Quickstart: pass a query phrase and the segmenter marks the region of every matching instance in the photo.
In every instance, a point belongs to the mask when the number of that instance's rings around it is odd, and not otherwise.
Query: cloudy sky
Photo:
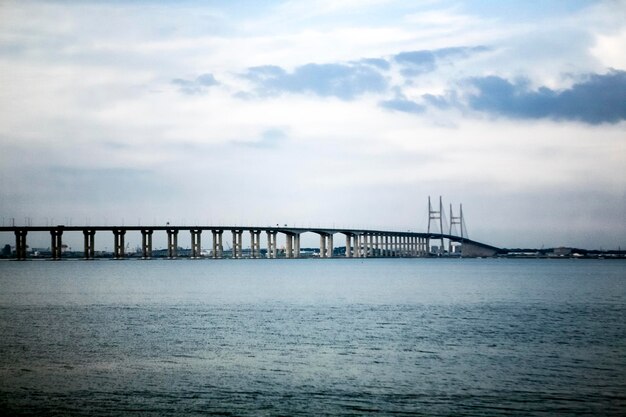
[[[626,246],[626,1],[419,1],[367,0],[260,1],[2,1],[0,5],[0,211],[5,222],[94,224],[240,224],[354,227],[424,231],[428,224],[427,198],[442,196],[445,206],[463,204],[469,237],[502,247],[572,246],[609,249]]]

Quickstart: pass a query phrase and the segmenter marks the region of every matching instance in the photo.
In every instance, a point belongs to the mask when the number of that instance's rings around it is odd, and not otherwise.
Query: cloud
[[[382,58],[364,58],[357,62],[364,64],[373,66],[378,68],[382,70],[386,70],[390,69],[390,63],[386,60]]]
[[[415,76],[434,71],[437,67],[438,63],[447,59],[458,59],[465,58],[473,54],[487,51],[489,48],[482,46],[477,46],[473,47],[452,47],[433,50],[406,51],[394,55],[393,59],[402,66],[401,73],[405,76]]]
[[[188,94],[197,94],[205,92],[208,87],[214,86],[220,84],[211,73],[205,73],[192,80],[183,79],[179,78],[172,80],[172,83],[178,86],[181,92]]]
[[[392,64],[399,64],[401,75],[408,77],[434,71],[439,63],[454,59],[460,59],[489,49],[483,46],[475,47],[451,47],[432,50],[410,51],[402,52],[392,56],[391,60],[380,57],[376,58],[365,58],[355,61],[323,64],[313,63],[297,66],[291,73],[279,66],[271,65],[257,66],[248,68],[243,77],[254,83],[256,88],[256,96],[272,96],[284,93],[311,93],[324,97],[335,97],[345,100],[351,100],[365,93],[386,93],[390,87],[386,72],[392,68]],[[382,107],[393,108],[398,110],[416,112],[417,104],[399,100],[390,100],[382,103]],[[244,91],[237,94],[237,98],[250,98],[250,93]]]
[[[529,119],[550,118],[558,120],[579,120],[590,124],[615,123],[626,119],[626,71],[613,70],[606,74],[590,74],[585,81],[575,84],[571,88],[559,91],[544,87],[534,90],[529,89],[528,82],[522,81],[513,83],[505,79],[496,76],[478,77],[469,80],[469,85],[477,90],[468,96],[468,105],[473,109],[520,119]]]
[[[421,96],[425,102],[430,105],[440,109],[446,109],[451,107],[451,102],[456,100],[450,100],[443,96],[429,94],[425,94]],[[452,98],[452,93],[451,96]]]
[[[434,71],[436,67],[435,60],[435,56],[433,52],[425,50],[421,51],[402,52],[394,56],[395,61],[403,66],[402,74],[407,76],[420,74]]]
[[[426,107],[413,101],[401,97],[390,100],[380,101],[379,105],[383,108],[390,110],[416,114],[423,113],[426,109]]]
[[[257,85],[256,93],[261,96],[274,95],[282,93],[311,93],[324,97],[335,97],[345,100],[351,100],[360,95],[370,92],[384,92],[388,86],[387,80],[377,68],[384,64],[382,60],[361,62],[321,64],[311,63],[296,67],[291,73],[278,66],[262,66],[249,68],[243,76]]]

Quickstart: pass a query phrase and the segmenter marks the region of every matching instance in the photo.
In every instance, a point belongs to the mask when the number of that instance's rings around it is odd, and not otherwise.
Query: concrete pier
[[[27,230],[21,229],[17,229],[19,230],[15,230],[15,234],[16,242],[15,246],[16,254],[16,258],[19,260],[26,260],[27,247],[26,238],[27,234]]]
[[[124,242],[125,242],[124,238],[126,231],[125,229],[113,229],[114,239],[114,259],[123,259],[125,255],[125,247]]]
[[[300,235],[299,233],[295,233],[293,236],[294,240],[294,250],[293,257],[296,258],[300,258],[301,247],[300,246]]]
[[[382,234],[381,237],[381,256],[386,257],[390,256],[389,255],[389,250],[388,235],[386,234]]]
[[[360,257],[367,258],[368,256],[367,244],[368,236],[367,238],[367,233],[364,233],[359,236],[360,245],[359,243],[360,253]]]
[[[259,230],[250,230],[251,242],[251,256],[252,258],[257,259],[261,257],[261,250],[260,239],[261,231]]]
[[[213,259],[219,259],[223,258],[223,239],[222,241],[223,230],[212,230],[213,239],[212,246],[212,255]]]
[[[52,259],[56,260],[60,260],[62,256],[62,240],[63,228],[56,228],[50,231],[51,237],[51,253]]]
[[[292,258],[293,256],[293,235],[289,233],[285,233],[286,242],[285,257],[288,258]]]
[[[191,238],[191,258],[193,259],[202,257],[201,256],[201,236],[202,230],[197,229],[195,230],[190,230]]]
[[[320,233],[320,258],[329,258],[333,256],[333,249],[334,251],[333,242],[333,234],[327,233]]]
[[[267,258],[274,259],[278,258],[277,257],[277,231],[273,231],[269,230],[265,233],[267,233]]]
[[[95,237],[96,231],[92,229],[83,229],[84,241],[84,259],[95,259]]]
[[[237,259],[241,258],[243,254],[242,250],[243,250],[242,242],[243,238],[243,230],[233,230],[232,233],[233,244],[232,247],[232,257],[233,259]]]
[[[177,241],[178,233],[178,229],[168,229],[167,232],[167,248],[168,258],[172,259],[177,257],[177,251],[178,245]]]
[[[150,259],[152,256],[152,239],[153,229],[141,229],[142,239],[142,259]]]

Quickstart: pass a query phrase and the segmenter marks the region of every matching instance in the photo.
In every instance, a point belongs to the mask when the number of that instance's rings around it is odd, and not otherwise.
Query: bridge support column
[[[374,257],[378,257],[378,234],[372,234],[371,237],[371,256]]]
[[[334,251],[333,242],[333,234],[320,233],[320,258],[329,258],[333,256],[333,249]]]
[[[27,245],[26,241],[27,231],[25,230],[15,230],[16,243],[15,247],[16,251],[16,258],[19,260],[26,260],[26,251]]]
[[[373,256],[378,257],[380,257],[380,253],[379,244],[380,236],[377,232],[374,236],[373,247]]]
[[[95,255],[95,235],[96,231],[89,229],[83,229],[84,241],[84,259],[94,259]]]
[[[351,249],[352,243],[352,235],[345,233],[346,241],[345,257],[350,258],[352,257],[352,247]]]
[[[141,229],[142,239],[142,258],[144,259],[148,259],[152,257],[152,238],[153,230],[149,229],[143,229],[142,231]]]
[[[177,242],[178,230],[176,229],[168,229],[167,232],[168,244],[167,242],[168,257],[171,258],[176,258],[177,256],[177,250],[178,246]]]
[[[51,254],[53,260],[60,260],[62,256],[62,238],[63,230],[59,228],[50,231],[51,235]]]
[[[384,246],[384,255],[385,257],[389,257],[390,256],[390,252],[389,235],[385,235],[384,237],[385,241]]]
[[[254,230],[250,230],[250,257],[254,259],[257,258],[256,249],[257,244],[256,243],[256,231]]]
[[[223,239],[222,241],[223,230],[212,230],[213,238],[212,253],[212,257],[215,259],[221,259],[223,256]]]
[[[300,256],[300,235],[301,234],[297,233],[295,234],[294,235],[294,250],[293,257],[295,258],[299,258]]]
[[[277,257],[277,232],[275,231],[267,231],[267,258],[274,259]]]
[[[113,229],[114,237],[114,255],[115,259],[120,259],[124,258],[124,236],[127,230],[121,229]]]
[[[238,231],[236,230],[232,230],[231,232],[232,236],[232,240],[231,259],[235,259],[239,258],[239,244],[240,246]]]
[[[286,248],[285,257],[288,258],[292,258],[293,252],[293,237],[291,234],[287,233],[285,234],[286,242]]]
[[[232,257],[233,259],[237,259],[242,257],[242,240],[243,230],[233,230],[232,233],[233,242],[232,249]]]
[[[254,230],[256,231],[251,231],[251,239],[252,257],[255,258],[261,258],[261,237],[260,239],[261,231],[259,230]]]
[[[256,251],[256,231],[254,230],[250,230],[250,258],[254,259],[257,258]]]
[[[327,247],[327,257],[332,259],[334,250],[333,234],[329,234],[328,238]]]
[[[190,230],[191,236],[191,255],[190,255],[192,259],[201,257],[201,236],[202,230],[198,229],[194,230]]]

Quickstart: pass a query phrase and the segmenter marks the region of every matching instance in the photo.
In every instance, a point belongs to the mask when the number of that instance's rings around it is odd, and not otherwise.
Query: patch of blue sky
[[[345,100],[351,100],[360,95],[369,92],[384,92],[388,86],[387,79],[377,70],[368,65],[356,64],[344,64],[340,63],[322,64],[311,63],[294,68],[293,72],[288,72],[278,66],[267,66],[250,68],[244,77],[257,84],[257,93],[262,96],[273,95],[284,93],[313,93],[319,96],[326,97],[333,96]]]
[[[487,0],[473,0],[471,1],[453,1],[440,3],[439,7],[443,6],[447,3],[451,6],[459,7],[462,12],[486,18],[495,18],[502,21],[507,21],[540,20],[546,18],[559,17],[579,11],[599,2],[593,0],[541,1],[497,0],[499,1]]]
[[[383,108],[389,110],[402,112],[407,113],[419,114],[423,113],[426,109],[426,107],[413,101],[402,98],[394,98],[396,99],[382,101],[378,104]]]

